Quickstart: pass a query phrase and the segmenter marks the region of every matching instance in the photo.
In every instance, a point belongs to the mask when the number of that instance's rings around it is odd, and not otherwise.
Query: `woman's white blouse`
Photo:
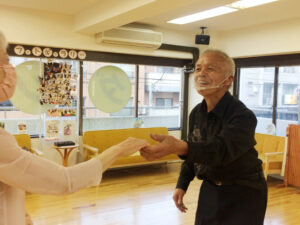
[[[69,167],[64,167],[53,162],[25,151],[20,148],[12,135],[0,128],[0,225],[25,225],[25,191],[42,194],[65,195],[76,191],[85,187],[98,185],[100,183],[102,176],[102,166],[99,160],[95,158],[85,162]]]

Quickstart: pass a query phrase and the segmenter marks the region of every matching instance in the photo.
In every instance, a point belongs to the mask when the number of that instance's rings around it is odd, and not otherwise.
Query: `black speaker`
[[[205,35],[201,34],[202,35],[196,35],[195,38],[195,44],[198,44],[209,45],[210,40],[210,36],[209,35]]]

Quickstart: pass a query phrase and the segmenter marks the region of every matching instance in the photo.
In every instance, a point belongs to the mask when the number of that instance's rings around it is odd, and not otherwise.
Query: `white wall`
[[[232,57],[246,57],[251,56],[272,55],[293,53],[300,52],[300,18],[299,18],[257,26],[240,29],[217,33],[211,33],[211,41],[209,46],[200,45],[200,53],[204,51],[207,47],[220,49],[228,53]],[[202,98],[194,89],[192,75],[190,75],[189,82],[189,103],[188,112],[190,112],[194,106],[202,100]]]
[[[269,55],[284,54],[300,52],[300,17],[295,19],[280,21],[275,23],[271,23],[257,26],[234,30],[218,33],[216,38],[217,40],[213,47],[219,48],[223,50],[228,53],[232,57],[243,57],[252,56]]]
[[[0,27],[6,36],[9,42],[14,43],[37,45],[55,47],[74,48],[88,50],[135,54],[140,54],[158,56],[171,56],[181,58],[192,58],[191,53],[185,53],[157,50],[148,50],[139,48],[105,45],[101,45],[96,43],[94,35],[83,34],[74,31],[72,16],[55,13],[51,13],[28,9],[12,7],[0,6]],[[188,34],[171,31],[159,30],[163,33],[164,43],[184,45],[192,46],[194,40],[193,36]]]

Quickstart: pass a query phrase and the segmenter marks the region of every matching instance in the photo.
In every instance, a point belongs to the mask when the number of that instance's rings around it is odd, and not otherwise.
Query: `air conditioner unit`
[[[121,45],[134,46],[138,47],[151,48],[155,49],[159,48],[162,43],[162,33],[153,31],[152,30],[124,27],[119,27],[121,28],[116,28],[96,34],[96,39],[97,43],[105,43]]]

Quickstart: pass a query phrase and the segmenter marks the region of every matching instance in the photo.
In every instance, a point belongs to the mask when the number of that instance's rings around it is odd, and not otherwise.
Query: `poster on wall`
[[[59,139],[59,135],[60,121],[58,120],[47,120],[45,123],[45,139],[48,140],[55,140]]]
[[[65,117],[76,116],[76,113],[75,109],[63,109],[56,108],[52,109],[49,109],[47,112],[47,116],[50,117]]]
[[[27,128],[27,126],[25,122],[19,122],[18,125],[18,133],[21,134],[26,134]]]
[[[75,120],[64,120],[63,123],[63,139],[66,140],[73,140],[75,138],[76,122]]]

